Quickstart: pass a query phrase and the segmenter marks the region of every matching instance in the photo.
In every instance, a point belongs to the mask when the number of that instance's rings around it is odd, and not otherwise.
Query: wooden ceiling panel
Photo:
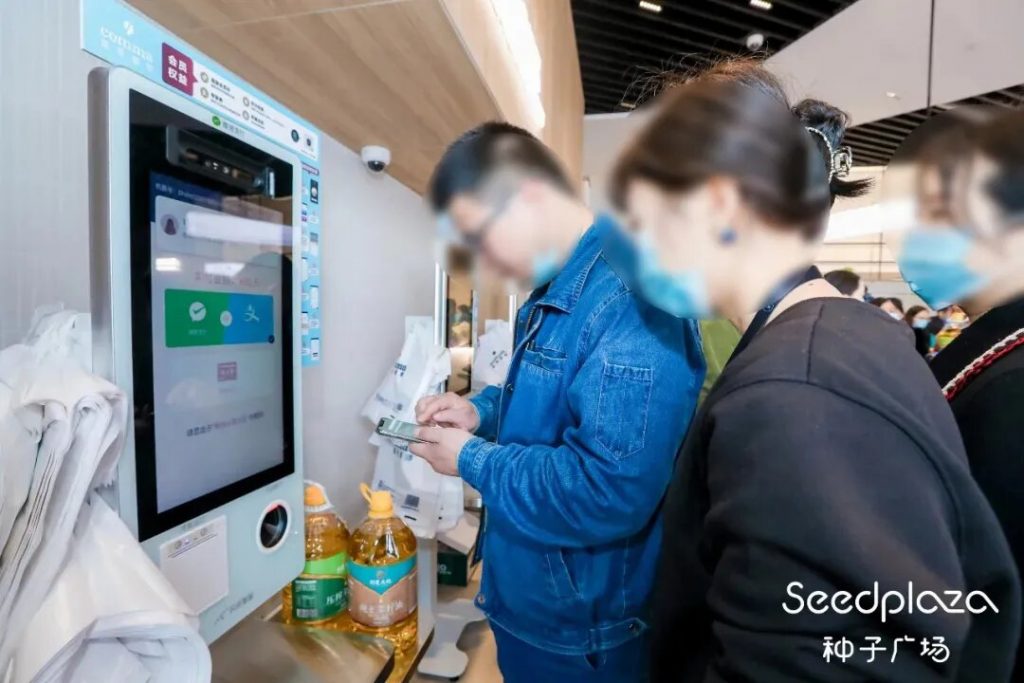
[[[193,30],[233,23],[256,21],[330,11],[395,2],[395,0],[128,0],[129,3],[158,22],[177,31]]]
[[[499,109],[438,0],[360,3],[335,11],[304,11],[262,20],[230,21],[242,0],[130,0],[139,8],[231,71],[295,111],[351,149],[358,150],[365,144],[379,144],[393,149],[393,161],[388,173],[419,193],[423,191],[433,167],[444,148],[454,137],[478,122],[499,117]],[[345,4],[337,0],[262,0],[244,4],[266,8]]]

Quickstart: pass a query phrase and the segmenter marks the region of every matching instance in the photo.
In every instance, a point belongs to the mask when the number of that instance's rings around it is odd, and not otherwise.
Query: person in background
[[[936,336],[936,343],[935,347],[937,351],[943,350],[958,337],[961,333],[970,323],[969,317],[965,311],[958,305],[952,305],[944,307],[937,312],[939,318],[944,323]]]
[[[915,342],[915,347],[919,354],[926,358],[930,355],[933,344],[933,334],[928,331],[929,326],[932,325],[935,318],[927,307],[918,305],[913,305],[906,312],[903,319],[913,330]]]
[[[428,442],[409,447],[441,474],[458,475],[482,494],[487,513],[483,538],[483,578],[476,604],[487,613],[495,636],[499,666],[507,683],[643,681],[648,662],[647,611],[661,539],[658,507],[671,476],[675,456],[694,410],[704,370],[696,322],[679,320],[643,302],[605,257],[605,244],[617,233],[612,220],[590,213],[551,152],[531,134],[506,123],[486,123],[466,133],[447,148],[430,181],[428,198],[439,219],[492,268],[534,290],[516,317],[514,353],[504,386],[490,386],[470,401],[451,394],[422,399],[416,409],[420,437]]]
[[[702,343],[702,350],[707,368],[700,392],[698,403],[702,403],[711,390],[742,337],[735,323],[725,319],[717,318],[699,321],[699,326]]]
[[[919,204],[933,207],[937,199],[947,206],[908,232],[897,259],[903,274],[923,299],[940,310],[952,324],[969,318],[972,322],[933,359],[931,366],[957,420],[974,477],[988,497],[1004,529],[1019,569],[1024,565],[1024,343],[1024,112],[997,113],[979,121],[962,120],[923,148],[918,172]],[[1024,646],[1017,652],[1017,676],[1024,676]]]
[[[1019,626],[1020,588],[1008,548],[990,507],[970,475],[953,418],[926,364],[909,345],[910,329],[839,293],[811,267],[826,225],[836,164],[822,161],[818,135],[799,123],[777,99],[739,83],[698,82],[668,91],[612,173],[612,196],[639,236],[639,289],[652,303],[677,316],[743,318],[757,311],[734,355],[698,413],[681,454],[664,507],[665,535],[654,598],[652,675],[655,681],[894,681],[1007,680]],[[917,591],[985,591],[996,607],[981,614],[948,614],[938,610],[889,612],[821,609],[808,595],[896,591],[905,595],[910,581]],[[838,661],[828,655],[830,640],[868,637],[943,640],[951,656],[942,662],[919,656]],[[819,111],[841,132],[846,116],[822,105]]]
[[[892,297],[877,297],[871,300],[871,304],[876,306],[895,320],[901,320],[905,317],[902,307],[902,303],[898,298]]]
[[[929,320],[934,316],[927,307],[919,305],[913,305],[904,313],[904,321],[913,328],[918,329],[923,329]]]
[[[863,301],[865,300],[867,293],[866,286],[859,275],[852,271],[847,269],[840,269],[830,271],[824,274],[824,279],[841,293],[848,297]]]
[[[925,329],[928,338],[921,340],[920,346],[917,346],[917,340],[915,337],[915,344],[920,352],[927,360],[933,358],[938,349],[938,336],[944,327],[944,322],[940,317],[934,316],[929,321]]]

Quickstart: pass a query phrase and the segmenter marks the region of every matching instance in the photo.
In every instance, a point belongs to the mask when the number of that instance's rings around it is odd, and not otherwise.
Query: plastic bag
[[[433,342],[433,326],[430,318],[415,319],[411,324],[399,357],[377,389],[364,406],[362,414],[375,425],[383,418],[394,417],[406,421],[415,421],[415,404],[423,396],[435,393],[451,373],[451,363],[449,351]],[[378,446],[386,441],[374,434],[370,442]]]
[[[437,474],[428,463],[410,453],[405,442],[387,439],[374,433],[369,442],[379,447],[373,480],[374,487],[391,492],[395,501],[396,513],[419,537],[432,538],[438,530],[453,527],[463,512],[462,479]],[[382,418],[391,417],[415,423],[415,404],[421,397],[439,392],[451,371],[450,352],[433,342],[433,322],[431,318],[413,319],[407,327],[407,336],[399,357],[376,391],[366,403],[362,414],[374,425]]]
[[[210,653],[196,629],[198,620],[138,544],[122,521],[95,493],[84,508],[64,568],[35,611],[14,658],[11,683],[42,683],[52,681],[135,681],[151,683],[203,683],[211,679]]]
[[[490,385],[500,385],[504,383],[510,365],[513,348],[513,334],[507,322],[502,320],[488,320],[485,333],[478,338],[478,344],[474,354],[472,371],[473,387],[475,391]]]

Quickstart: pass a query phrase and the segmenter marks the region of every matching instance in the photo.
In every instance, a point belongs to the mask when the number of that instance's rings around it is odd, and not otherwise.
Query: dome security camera
[[[753,33],[746,36],[745,43],[747,48],[752,51],[760,50],[764,46],[765,40],[765,36],[760,33]]]
[[[368,170],[375,174],[379,174],[385,171],[391,161],[391,152],[387,147],[370,145],[362,148],[361,153],[361,157]]]

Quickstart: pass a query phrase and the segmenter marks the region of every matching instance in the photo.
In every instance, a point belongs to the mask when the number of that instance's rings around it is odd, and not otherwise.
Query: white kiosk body
[[[222,119],[207,109],[127,69],[98,69],[90,75],[94,368],[128,392],[134,409],[127,444],[110,498],[145,550],[200,617],[203,637],[210,643],[299,574],[304,562],[301,401],[300,280],[294,257],[298,252],[301,199],[301,165],[294,153]]]

